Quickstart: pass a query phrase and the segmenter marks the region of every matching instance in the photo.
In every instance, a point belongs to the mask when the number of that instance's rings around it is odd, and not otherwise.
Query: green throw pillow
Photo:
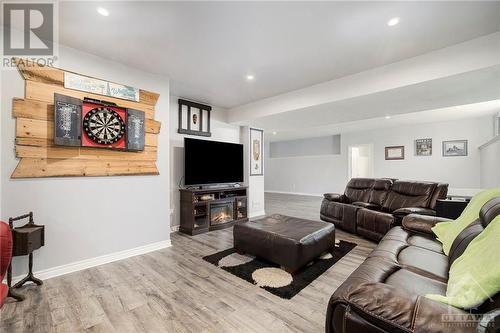
[[[446,296],[438,295],[427,295],[425,297],[438,301],[463,309],[469,309],[480,305],[500,291],[500,216],[497,216],[468,246],[462,255],[454,261],[450,268]]]
[[[448,255],[454,241],[459,234],[463,230],[474,221],[479,218],[479,213],[483,205],[494,197],[500,196],[500,187],[477,193],[472,199],[460,216],[460,217],[453,221],[437,223],[432,229],[437,238],[443,245],[443,252]]]

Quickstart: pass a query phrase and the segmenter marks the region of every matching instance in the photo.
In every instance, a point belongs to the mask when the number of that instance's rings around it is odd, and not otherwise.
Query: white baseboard
[[[165,240],[158,242],[134,248],[113,253],[108,254],[93,258],[83,260],[47,269],[34,272],[35,277],[44,280],[78,271],[116,261],[139,255],[144,254],[166,248],[171,246],[171,240]],[[22,279],[25,275],[17,276],[12,279],[14,283]]]
[[[252,218],[266,215],[265,211],[263,210],[260,211],[252,212],[249,213],[249,218]]]
[[[323,194],[312,193],[296,192],[277,191],[272,191],[273,190],[269,191],[265,191],[265,193],[269,193],[284,194],[293,195],[310,196],[319,197],[323,197]]]

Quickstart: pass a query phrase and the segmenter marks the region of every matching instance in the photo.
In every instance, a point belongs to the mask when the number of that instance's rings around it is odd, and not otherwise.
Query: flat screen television
[[[185,174],[185,185],[204,185],[213,184],[236,183],[243,182],[243,145],[231,143],[184,138],[185,156]]]

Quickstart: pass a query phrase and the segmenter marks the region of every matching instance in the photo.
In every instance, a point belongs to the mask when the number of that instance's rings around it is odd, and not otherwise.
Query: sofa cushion
[[[433,193],[437,185],[437,183],[407,181],[396,181],[392,186],[390,191],[383,205],[383,210],[387,212],[392,212],[400,208],[409,207],[415,207],[428,208]]]
[[[479,219],[474,222],[465,228],[457,237],[454,241],[451,247],[449,254],[449,260],[450,266],[459,257],[463,254],[466,249],[473,239],[481,233],[484,229]]]
[[[393,181],[390,179],[376,179],[373,186],[372,190],[370,194],[369,201],[370,203],[375,204],[379,206],[382,206],[392,185]]]
[[[482,226],[486,228],[488,224],[494,220],[499,214],[500,216],[500,196],[498,196],[488,201],[481,209],[479,213],[479,215]]]
[[[358,202],[367,202],[369,198],[375,179],[369,178],[354,178],[349,181],[347,185],[344,193],[347,203]]]
[[[447,196],[448,191],[448,187],[449,185],[445,183],[438,183],[434,192],[431,198],[430,205],[429,203],[429,208],[435,210],[437,201],[439,199],[445,199]]]
[[[434,239],[430,239],[429,237],[426,237],[414,234],[407,239],[408,244],[438,253],[443,254],[442,247],[440,243]]]
[[[431,278],[406,269],[399,269],[388,277],[384,282],[389,285],[393,286],[411,295],[415,295],[414,298],[418,295],[432,294],[445,295],[447,286],[446,282],[439,281]]]
[[[390,241],[398,242],[396,243],[403,247],[409,245],[420,247],[438,253],[443,254],[442,249],[441,243],[432,238],[414,233],[404,229],[400,226],[396,226],[389,230],[389,231],[378,245]],[[378,246],[373,250],[376,251],[380,247]]]
[[[448,256],[424,248],[413,246],[409,246],[401,250],[401,251],[397,257],[399,264],[409,270],[414,272],[418,272],[419,274],[439,281],[446,284],[448,277]]]
[[[399,227],[394,227],[386,234],[375,249],[369,254],[369,258],[375,257],[388,260],[408,270],[440,282],[446,283],[448,276],[448,257],[441,252],[440,247],[440,243],[429,238],[411,233]]]

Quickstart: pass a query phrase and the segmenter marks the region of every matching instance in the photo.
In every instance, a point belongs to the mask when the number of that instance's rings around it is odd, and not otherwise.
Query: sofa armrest
[[[451,221],[450,219],[433,216],[429,216],[416,214],[409,214],[403,218],[402,224],[404,229],[415,232],[434,236],[434,235],[431,229],[438,223],[441,222]]]
[[[325,193],[324,196],[324,198],[330,201],[337,202],[345,203],[345,197],[343,194],[331,193]]]
[[[380,210],[381,208],[382,207],[378,205],[373,203],[361,202],[354,202],[351,204],[359,207],[368,209],[373,210]]]
[[[330,301],[327,317],[331,313],[334,307],[341,304],[347,307],[369,323],[385,331],[404,332],[456,332],[457,328],[453,325],[447,325],[446,318],[466,318],[467,312],[457,308],[435,301],[426,298],[422,295],[416,296],[402,291],[394,286],[382,283],[361,283],[356,285],[352,284],[341,294],[334,293]],[[474,328],[465,328],[464,332],[475,332]],[[334,318],[327,318],[327,333],[330,325],[329,320],[334,320]]]
[[[393,210],[393,215],[400,216],[405,216],[411,214],[418,214],[423,215],[434,216],[436,215],[436,211],[431,209],[418,207],[403,207],[405,208],[400,208],[394,211]]]

